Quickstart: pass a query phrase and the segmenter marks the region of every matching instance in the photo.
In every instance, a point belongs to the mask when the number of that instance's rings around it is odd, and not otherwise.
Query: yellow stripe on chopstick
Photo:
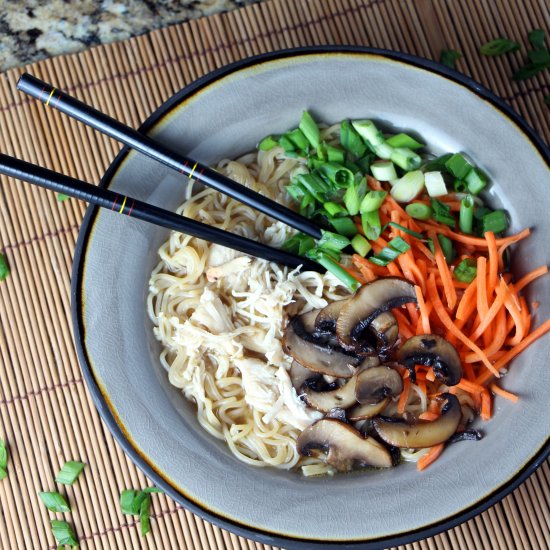
[[[196,168],[198,164],[198,162],[196,162],[193,167],[188,177],[188,179],[191,179]]]
[[[119,212],[121,215],[123,211],[127,200],[127,196],[126,198],[125,196],[121,207],[119,211]]]
[[[55,93],[56,88],[53,88],[49,95],[47,101],[46,99],[45,105],[48,106],[54,93]]]

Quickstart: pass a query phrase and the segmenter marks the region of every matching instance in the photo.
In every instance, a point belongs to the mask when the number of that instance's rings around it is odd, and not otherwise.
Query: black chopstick
[[[31,75],[24,73],[16,84],[19,90],[66,114],[183,174],[219,191],[235,199],[316,239],[321,239],[321,231],[315,223],[286,207],[236,182],[212,169],[174,151],[132,128],[122,123]]]
[[[324,272],[323,268],[316,262],[235,234],[205,224],[170,211],[94,185],[12,157],[4,154],[0,154],[0,173],[85,201],[121,214],[174,230],[257,257],[283,264],[292,268],[302,265],[304,269]]]

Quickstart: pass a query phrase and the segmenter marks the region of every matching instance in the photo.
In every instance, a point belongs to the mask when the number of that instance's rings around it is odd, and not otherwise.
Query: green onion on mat
[[[141,535],[144,536],[150,531],[150,513],[151,493],[161,493],[162,491],[155,487],[149,487],[142,490],[135,490],[131,489],[122,491],[120,498],[120,505],[122,513],[128,515],[139,515],[141,530]]]
[[[70,507],[66,500],[64,496],[57,492],[40,492],[39,496],[47,509],[53,512],[60,513],[70,512]]]
[[[497,56],[516,51],[520,49],[520,44],[507,38],[497,38],[481,46],[480,51],[481,54],[487,56]]]
[[[462,57],[462,53],[458,51],[450,49],[443,49],[440,54],[439,62],[444,65],[452,69],[455,69],[456,61]]]
[[[0,281],[1,281],[5,280],[8,276],[10,272],[10,269],[5,256],[3,253],[0,253]]]
[[[62,193],[57,193],[56,196],[57,201],[59,202],[63,202],[69,199],[69,196]]]
[[[55,479],[56,482],[61,484],[68,485],[72,485],[78,477],[84,468],[85,464],[79,461],[67,461],[63,466],[57,475]]]
[[[71,526],[68,522],[61,520],[52,520],[50,522],[53,534],[57,542],[59,548],[67,545],[73,548],[78,547],[78,542],[74,534],[73,530]]]
[[[7,447],[4,441],[0,438],[0,480],[1,480],[7,477],[7,472],[8,452]]]

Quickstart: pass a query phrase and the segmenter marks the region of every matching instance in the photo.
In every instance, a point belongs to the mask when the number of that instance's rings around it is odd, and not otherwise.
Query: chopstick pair
[[[288,208],[242,185],[196,161],[179,154],[150,138],[44,82],[28,74],[23,74],[17,85],[18,89],[54,108],[76,119],[183,174],[219,191],[288,225],[317,239],[321,238],[321,231],[313,222]],[[220,229],[210,226],[175,213],[135,199],[6,155],[0,153],[0,173],[73,197],[104,208],[174,230],[178,231],[255,256],[294,267],[301,265],[308,270],[323,271],[322,267],[316,262]]]

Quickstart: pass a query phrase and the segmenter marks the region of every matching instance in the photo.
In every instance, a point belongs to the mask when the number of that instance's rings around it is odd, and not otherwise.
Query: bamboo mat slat
[[[535,27],[550,29],[550,12],[546,0],[511,2],[504,0],[283,0],[258,3],[243,9],[166,28],[135,39],[91,49],[79,54],[54,58],[0,74],[0,150],[7,153],[89,181],[97,182],[120,148],[118,144],[80,124],[21,96],[14,88],[21,71],[25,69],[135,127],[173,93],[209,71],[246,56],[293,46],[329,44],[353,44],[395,49],[438,60],[442,48],[456,49],[465,54],[456,67],[484,84],[508,102],[550,143],[550,116],[543,100],[550,92],[548,71],[520,84],[511,80],[511,74],[522,62],[524,52],[487,60],[477,54],[480,44],[503,34],[525,45],[527,33]],[[148,481],[119,448],[96,412],[83,380],[73,344],[70,311],[70,277],[75,241],[86,206],[74,200],[58,203],[52,194],[2,177],[0,187],[0,247],[11,267],[11,274],[0,286],[0,436],[10,444],[9,476],[0,483],[0,548],[56,548],[48,522],[53,517],[38,500],[38,491],[55,489],[54,476],[65,460],[80,459],[88,464],[79,481],[65,490],[73,508],[70,517],[83,549],[265,549],[271,548],[235,535],[201,520],[164,495],[153,495],[152,533],[141,538],[137,519],[120,514],[118,499],[122,489],[147,486]],[[468,522],[436,536],[401,548],[413,549],[550,548],[550,468],[547,462],[507,498]]]

